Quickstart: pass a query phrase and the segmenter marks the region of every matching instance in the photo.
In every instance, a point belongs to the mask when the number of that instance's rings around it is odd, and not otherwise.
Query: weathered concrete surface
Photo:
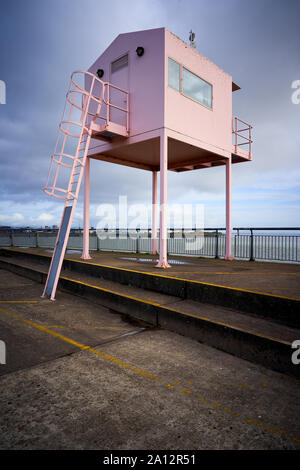
[[[98,266],[90,265],[73,261],[65,260],[66,265],[72,265],[73,270],[64,269],[59,282],[59,288],[116,311],[144,321],[152,325],[161,326],[166,329],[184,335],[241,358],[298,378],[300,377],[300,369],[291,362],[291,349],[293,341],[300,336],[300,330],[282,325],[227,308],[182,299],[126,284],[122,284],[97,277]],[[25,255],[20,256],[8,257],[8,261],[0,258],[0,266],[6,269],[39,282],[45,283],[46,275],[43,255]],[[287,305],[277,306],[277,310],[284,320],[293,320],[298,326],[299,322],[299,310],[289,311]],[[130,271],[117,269],[115,274],[122,273],[126,276]],[[137,276],[152,278],[150,274],[131,273]],[[114,268],[108,268],[108,277],[115,272]],[[176,279],[166,278],[168,283],[177,283]],[[59,290],[56,297],[59,304],[61,299]],[[83,274],[86,269],[94,275]],[[135,283],[141,283],[140,279],[136,278]],[[126,277],[122,282],[130,282]],[[270,312],[275,312],[270,307]],[[283,301],[287,299],[278,299]]]
[[[138,332],[140,328],[123,321],[120,315],[112,315],[106,308],[90,303],[83,303],[76,297],[61,293],[59,302],[52,302],[47,299],[41,299],[41,286],[27,279],[6,271],[0,270],[0,308],[8,313],[0,312],[0,337],[7,345],[7,363],[0,366],[0,375],[42,363],[78,351],[78,347],[72,344],[58,339],[54,336],[46,333],[11,316],[15,314],[27,320],[33,322],[58,334],[64,335],[71,332],[74,341],[90,346],[102,344],[122,335],[134,332]]]
[[[0,340],[5,332],[8,352],[15,350],[14,371],[0,364],[0,370],[5,372],[0,379],[1,394],[0,445],[1,449],[177,449],[300,449],[300,427],[299,423],[300,401],[299,381],[255,365],[173,333],[157,329],[140,330],[140,325],[131,325],[122,321],[121,317],[81,299],[64,293],[62,303],[39,299],[40,285],[0,269],[0,321]],[[37,303],[4,303],[8,298],[13,301],[36,300]],[[120,337],[124,331],[115,328],[124,328],[133,335]]]
[[[181,298],[216,305],[241,311],[284,324],[291,327],[300,328],[300,319],[299,315],[300,299],[245,289],[208,283],[188,278],[184,279],[164,274],[166,271],[170,274],[170,270],[162,271],[154,268],[142,271],[131,268],[122,268],[122,257],[119,257],[119,265],[106,265],[87,262],[77,259],[65,258],[61,275],[65,275],[79,280],[80,276],[101,279],[101,285],[110,281],[118,283],[121,290],[123,284],[127,290],[132,286],[150,291],[153,297],[156,292]],[[33,250],[13,250],[0,250],[0,265],[8,269],[7,260],[12,264],[20,264],[35,269],[39,266],[39,271],[47,273],[51,255]],[[38,276],[33,272],[32,279],[45,282],[44,276]],[[194,276],[197,272],[195,263],[191,272]],[[15,272],[25,275],[20,266]],[[286,276],[291,275],[296,277],[297,273],[285,273]],[[273,274],[276,278],[276,268]],[[59,286],[63,283],[61,279]]]
[[[140,254],[109,252],[91,252],[92,260],[87,261],[90,263],[112,266],[175,277],[200,281],[209,283],[285,296],[300,299],[300,265],[293,263],[254,262],[235,260],[229,262],[222,259],[170,256],[170,259],[187,262],[190,264],[178,265],[174,265],[169,269],[161,270],[155,267],[157,257],[150,254]],[[39,248],[30,248],[22,251],[43,254],[51,256],[51,250]],[[67,253],[65,258],[80,260],[81,253]],[[136,261],[137,256],[139,260],[148,259],[153,259],[153,262],[142,262]],[[132,261],[121,259],[125,257],[134,259]],[[14,247],[13,250],[19,250]]]

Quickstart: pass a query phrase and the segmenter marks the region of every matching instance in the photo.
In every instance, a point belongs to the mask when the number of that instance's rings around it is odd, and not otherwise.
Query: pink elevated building
[[[226,170],[226,259],[232,259],[231,252],[231,164],[251,160],[251,125],[232,116],[232,92],[240,88],[233,81],[231,76],[165,28],[160,28],[119,35],[86,72],[75,72],[72,77],[71,84],[67,97],[68,115],[64,117],[59,129],[63,137],[52,158],[53,167],[50,172],[45,192],[65,200],[65,208],[57,244],[63,246],[53,261],[52,277],[50,267],[49,274],[53,281],[48,289],[46,282],[45,294],[53,296],[56,286],[82,177],[85,168],[85,195],[84,240],[83,259],[89,259],[88,235],[89,221],[89,159],[91,158],[151,171],[153,184],[152,251],[156,254],[156,218],[155,214],[157,185],[157,172],[160,172],[160,254],[158,267],[169,267],[167,260],[167,170],[179,172],[224,165]],[[69,167],[70,176],[68,187],[64,189],[58,185],[58,172]],[[76,153],[72,155],[65,152],[67,138],[77,139]],[[79,121],[72,120],[72,111],[75,107],[81,114]],[[78,75],[84,76],[84,86],[79,85]],[[71,131],[72,127],[78,128],[78,133]]]

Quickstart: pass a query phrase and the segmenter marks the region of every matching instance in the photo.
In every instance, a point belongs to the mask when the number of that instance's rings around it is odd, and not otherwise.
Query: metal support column
[[[90,159],[88,156],[86,159],[84,178],[84,215],[83,238],[83,250],[81,258],[87,260],[92,258],[89,254],[89,215],[90,193]]]
[[[156,267],[165,268],[169,268],[170,266],[167,261],[167,182],[168,160],[168,138],[166,134],[165,130],[163,130],[160,139],[160,248],[160,252],[159,261]]]
[[[225,251],[225,260],[232,260],[233,258],[231,251],[231,232],[232,228],[231,223],[231,166],[232,164],[231,159],[231,155],[226,161],[226,228]]]

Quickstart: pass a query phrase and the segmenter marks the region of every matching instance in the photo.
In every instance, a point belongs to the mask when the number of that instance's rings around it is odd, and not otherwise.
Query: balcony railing
[[[252,138],[252,130],[253,126],[237,117],[233,117],[232,122],[232,132],[234,141],[233,143],[235,150],[235,154],[238,154],[238,148],[244,145],[249,146],[245,148],[248,150],[249,158],[250,159],[252,155],[252,147],[251,145],[253,141]]]

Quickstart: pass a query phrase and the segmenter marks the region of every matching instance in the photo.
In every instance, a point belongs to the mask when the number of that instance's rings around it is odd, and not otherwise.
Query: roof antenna
[[[189,34],[189,38],[190,44],[191,47],[196,48],[195,37],[195,33],[191,30]]]

